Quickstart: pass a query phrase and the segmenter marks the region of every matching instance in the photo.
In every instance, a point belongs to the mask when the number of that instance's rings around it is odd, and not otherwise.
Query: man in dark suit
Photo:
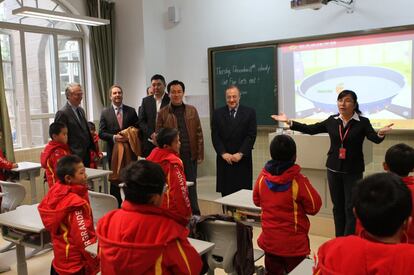
[[[119,132],[131,126],[137,127],[138,118],[135,109],[129,106],[123,104],[123,92],[121,86],[117,85],[113,85],[109,90],[111,102],[111,106],[104,109],[101,114],[99,126],[99,137],[103,140],[107,142],[107,149],[108,163],[111,168],[111,164],[113,147],[115,142],[128,142],[128,139],[119,134]],[[121,206],[122,201],[119,187],[115,184],[110,184],[110,194],[116,197]]]
[[[217,180],[216,191],[221,193],[223,197],[243,189],[252,189],[252,151],[255,141],[257,132],[256,115],[255,110],[239,104],[240,98],[240,92],[237,86],[230,86],[225,93],[227,106],[216,109],[213,114],[212,121],[212,139],[213,145],[217,154],[216,162],[217,168]]]
[[[102,112],[100,117],[99,130],[99,137],[103,140],[107,142],[107,152],[109,167],[112,157],[112,153],[113,147],[115,142],[128,142],[127,138],[120,135],[119,132],[131,126],[137,127],[138,117],[135,109],[127,105],[123,104],[123,91],[120,85],[113,85],[109,90],[111,102],[112,102],[111,106],[104,108]]]
[[[77,83],[71,83],[65,88],[65,93],[67,100],[67,104],[64,106],[56,113],[54,121],[63,123],[67,126],[68,132],[68,144],[72,153],[80,157],[83,161],[85,167],[89,167],[90,159],[90,151],[95,149],[93,139],[90,133],[84,109],[80,106],[83,96],[83,91],[81,85]]]
[[[147,157],[150,153],[155,146],[148,140],[155,140],[155,130],[157,114],[161,108],[165,106],[170,102],[170,98],[168,96],[165,92],[166,83],[165,79],[162,75],[156,74],[151,79],[151,86],[154,94],[143,98],[141,106],[139,109],[139,128],[141,132],[142,136],[143,146],[143,157]]]

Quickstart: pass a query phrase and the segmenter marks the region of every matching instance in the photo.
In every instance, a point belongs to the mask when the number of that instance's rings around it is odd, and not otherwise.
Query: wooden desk
[[[314,262],[312,259],[306,258],[296,267],[296,268],[289,273],[289,275],[300,275],[313,274],[313,270]]]
[[[18,275],[28,275],[25,251],[25,246],[31,247],[37,249],[43,249],[50,246],[51,239],[42,222],[37,208],[38,204],[32,205],[23,205],[18,207],[12,211],[0,214],[0,222],[3,238],[16,244],[17,268]]]
[[[88,181],[92,181],[93,179],[97,179],[101,178],[103,180],[104,186],[104,193],[109,194],[109,188],[108,175],[112,174],[112,171],[108,170],[96,169],[88,168],[84,168],[86,169],[87,179]]]
[[[40,175],[40,170],[41,166],[40,163],[28,162],[18,162],[18,167],[11,170],[11,171],[19,173],[19,181],[25,180],[29,180],[30,181],[31,189],[31,202],[32,204],[37,203],[37,198],[36,183],[35,178]]]
[[[228,208],[233,208],[244,209],[249,211],[261,213],[261,208],[253,204],[253,191],[251,190],[242,189],[237,192],[234,193],[215,200],[215,202],[223,205],[225,209]]]
[[[260,220],[261,208],[253,204],[253,191],[251,190],[242,189],[234,193],[215,200],[213,201],[223,205],[223,210],[226,215],[229,210],[236,219],[241,219],[236,215],[240,215],[243,217],[252,217],[245,220],[248,224],[260,227]]]
[[[202,255],[210,251],[214,248],[215,244],[210,242],[200,240],[191,238],[188,238],[188,239],[191,244],[196,250],[199,254],[200,255]],[[84,249],[92,255],[96,256],[97,254],[98,247],[98,243],[93,243],[95,244],[90,245]]]

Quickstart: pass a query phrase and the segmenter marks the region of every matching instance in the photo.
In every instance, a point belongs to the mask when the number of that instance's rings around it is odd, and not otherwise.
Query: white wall
[[[381,1],[375,0],[356,0],[355,13],[347,14],[344,8],[331,3],[319,10],[291,10],[289,0],[159,0],[142,0],[144,4],[144,38],[145,48],[146,72],[147,82],[152,73],[163,72],[168,80],[179,79],[186,83],[188,94],[208,94],[208,79],[207,48],[235,44],[325,34],[411,24],[414,24],[414,17],[411,12],[414,8],[414,1],[406,0]],[[175,3],[180,9],[181,21],[175,26],[167,22],[167,7]]]

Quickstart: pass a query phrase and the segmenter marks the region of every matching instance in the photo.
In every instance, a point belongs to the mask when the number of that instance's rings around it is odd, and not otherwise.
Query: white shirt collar
[[[351,118],[348,122],[354,119],[354,120],[359,121],[360,121],[359,115],[355,112],[354,112],[353,116]],[[342,115],[338,114],[340,115],[335,116],[334,119],[341,119],[343,123],[343,126],[346,127],[347,123],[343,120]]]
[[[116,112],[119,107],[122,112],[123,107],[123,104],[122,104],[118,107],[112,103],[112,106]]]

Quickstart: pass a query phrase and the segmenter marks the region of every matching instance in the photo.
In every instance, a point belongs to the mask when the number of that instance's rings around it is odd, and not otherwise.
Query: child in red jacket
[[[56,168],[58,180],[52,187],[39,205],[38,209],[45,228],[50,232],[53,244],[54,256],[51,269],[51,274],[65,275],[74,274],[95,274],[99,272],[99,261],[97,257],[93,258],[89,253],[85,251],[85,247],[96,242],[92,213],[89,202],[87,184],[87,177],[84,166],[81,159],[75,155],[70,155],[64,157],[59,160]]]
[[[395,174],[401,177],[403,181],[407,186],[411,192],[412,201],[414,202],[414,177],[409,175],[410,172],[413,172],[414,168],[414,149],[411,147],[403,143],[402,143],[391,146],[387,151],[385,155],[385,160],[383,164],[384,170]],[[406,242],[414,244],[414,224],[412,221],[405,235],[403,235],[402,242]],[[363,234],[364,229],[361,224],[361,222],[357,219],[356,231],[356,235],[360,235]],[[414,219],[414,208],[411,214],[412,220]]]
[[[42,167],[44,168],[47,182],[50,189],[58,180],[56,170],[58,160],[65,156],[70,154],[70,150],[67,143],[68,139],[68,130],[65,124],[58,122],[53,122],[49,127],[49,135],[52,140],[48,142],[41,154],[40,158]]]
[[[90,153],[90,168],[97,169],[98,163],[102,158],[103,157],[103,153],[100,151],[99,144],[99,136],[97,132],[96,134],[96,127],[94,123],[89,121],[88,124],[89,129],[94,142],[94,144],[95,150],[91,150]]]
[[[165,174],[167,181],[167,189],[164,195],[162,207],[169,210],[172,213],[182,217],[183,223],[187,225],[192,213],[190,202],[188,195],[188,189],[186,183],[186,178],[184,172],[184,167],[182,161],[179,157],[178,154],[180,150],[180,143],[178,131],[177,129],[167,128],[162,128],[157,133],[156,139],[158,147],[154,148],[150,154],[146,159],[153,162],[160,164]]]
[[[272,160],[268,161],[259,175],[253,190],[253,200],[256,205],[262,207],[262,232],[258,239],[258,244],[265,252],[265,265],[267,273],[275,275],[288,273],[296,267],[310,252],[308,233],[309,231],[310,223],[306,215],[313,215],[317,214],[321,206],[321,199],[318,193],[312,186],[307,178],[300,173],[301,167],[295,163],[296,157],[296,145],[294,141],[290,136],[284,135],[276,135],[270,145],[270,152]]]
[[[99,220],[97,228],[97,233],[99,241],[99,253],[101,260],[102,275],[134,274],[146,275],[161,274],[169,275],[174,274],[184,275],[189,274],[200,274],[201,268],[201,260],[196,250],[192,247],[187,238],[189,231],[176,216],[165,210],[161,207],[164,197],[163,193],[166,189],[165,178],[162,168],[157,164],[143,159],[129,164],[123,171],[123,177],[125,197],[122,207],[109,213]]]
[[[5,172],[5,171],[13,169],[18,167],[17,163],[12,162],[7,160],[4,156],[2,151],[0,148],[0,180],[7,180],[7,178]]]
[[[365,229],[363,238],[356,236],[338,237],[323,244],[319,249],[314,274],[323,275],[339,274],[360,275],[374,274],[379,275],[385,275],[414,274],[414,246],[410,244],[403,244],[399,242],[407,229],[412,209],[412,201],[410,191],[400,178],[392,173],[378,173],[365,178],[357,184],[353,192],[354,210],[355,215],[361,222]]]

